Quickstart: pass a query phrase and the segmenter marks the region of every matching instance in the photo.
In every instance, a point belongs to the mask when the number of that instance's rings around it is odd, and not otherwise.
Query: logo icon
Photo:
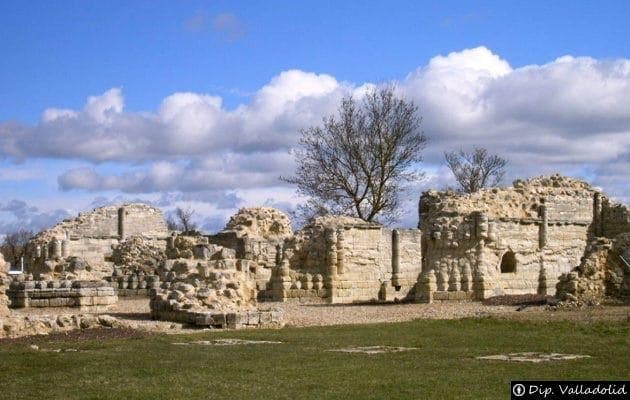
[[[517,384],[513,386],[512,391],[513,394],[518,397],[523,397],[521,396],[525,395],[526,390],[524,385],[522,384]]]

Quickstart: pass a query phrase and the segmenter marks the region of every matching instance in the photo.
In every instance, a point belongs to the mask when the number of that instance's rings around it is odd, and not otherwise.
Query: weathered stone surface
[[[118,298],[114,289],[105,281],[75,281],[70,284],[56,282],[52,281],[48,282],[36,281],[38,282],[27,281],[23,282],[12,282],[7,292],[11,300],[11,307],[16,308],[39,307],[77,307],[84,311],[92,311],[99,312],[104,311],[110,306],[116,303]]]
[[[424,193],[420,202],[420,216],[424,257],[423,270],[425,274],[432,272],[435,277],[435,289],[423,283],[417,298],[424,301],[466,298],[481,299],[495,295],[535,293],[553,295],[560,276],[567,273],[580,264],[589,243],[596,238],[625,229],[630,230],[626,208],[613,204],[586,182],[555,175],[515,181],[513,187],[487,189],[471,194],[429,191]],[[432,296],[426,290],[436,290]]]
[[[29,242],[25,259],[25,269],[38,278],[101,279],[112,274],[112,248],[129,237],[138,236],[146,240],[152,240],[163,249],[168,232],[161,210],[145,204],[134,203],[117,206],[108,206],[95,209],[90,212],[81,213],[78,217],[66,220],[49,229],[42,232]]]
[[[9,300],[5,292],[7,290],[10,283],[10,279],[8,273],[10,268],[9,263],[6,262],[2,253],[0,253],[0,317],[4,316],[9,314],[8,306],[9,304]]]
[[[278,255],[278,265],[273,271],[269,288],[264,295],[274,300],[285,301],[323,301],[337,303],[347,303],[360,301],[401,300],[411,297],[421,269],[421,260],[420,231],[416,229],[404,229],[392,230],[375,223],[368,223],[356,218],[341,216],[328,216],[315,219],[285,243],[282,253]]]
[[[231,217],[226,226],[223,232],[230,231],[236,232],[238,237],[246,236],[252,238],[290,238],[293,234],[289,217],[281,211],[270,207],[258,207],[254,208],[241,208],[238,213]]]

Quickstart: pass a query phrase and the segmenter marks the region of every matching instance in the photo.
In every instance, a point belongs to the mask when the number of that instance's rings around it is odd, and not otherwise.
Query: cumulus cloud
[[[221,199],[221,193],[238,193],[236,201],[249,202],[243,193],[271,188],[277,192],[290,192],[277,178],[281,175],[290,175],[294,166],[288,151],[297,144],[300,129],[321,123],[322,117],[334,113],[342,97],[350,94],[359,97],[375,85],[369,82],[354,84],[339,81],[332,76],[291,69],[278,74],[251,96],[251,102],[227,110],[219,96],[197,93],[175,93],[165,98],[154,112],[134,112],[125,110],[123,92],[116,88],[88,99],[83,109],[73,110],[52,108],[44,111],[37,126],[0,121],[0,156],[10,159],[52,158],[81,160],[85,166],[68,170],[59,176],[58,183],[63,190],[79,189],[96,192],[106,190],[134,193],[174,192],[209,199]],[[630,154],[630,59],[600,60],[587,57],[564,56],[545,64],[513,68],[507,61],[483,46],[435,57],[396,83],[398,92],[418,103],[423,119],[423,129],[430,139],[422,167],[430,171],[428,179],[413,190],[452,184],[452,178],[442,164],[444,150],[481,146],[509,158],[509,178],[557,172],[586,177],[620,199],[630,199],[630,189],[622,172],[628,170]],[[105,161],[119,166],[115,174],[99,165]]]

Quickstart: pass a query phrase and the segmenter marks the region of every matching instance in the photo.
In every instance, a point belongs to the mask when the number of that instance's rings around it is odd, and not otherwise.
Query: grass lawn
[[[51,342],[41,338],[35,340],[41,349],[77,349],[81,351],[56,353],[31,350],[26,342],[12,343],[0,342],[0,399],[197,399],[220,398],[297,399],[382,399],[386,398],[437,399],[509,399],[509,380],[544,379],[588,380],[593,379],[630,380],[630,323],[533,322],[490,319],[465,319],[448,321],[426,320],[389,324],[200,333],[192,335],[151,336],[142,338]],[[475,356],[526,351],[586,354],[592,358],[536,364],[478,360]],[[322,350],[373,345],[416,347],[414,351],[373,355],[327,352]],[[178,346],[171,343],[230,338],[279,341],[284,343],[226,346]]]

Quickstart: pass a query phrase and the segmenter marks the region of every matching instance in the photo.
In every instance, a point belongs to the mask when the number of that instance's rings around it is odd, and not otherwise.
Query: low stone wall
[[[89,311],[98,312],[107,310],[108,306],[115,304],[118,299],[116,292],[107,282],[103,281],[26,281],[22,282],[12,282],[7,293],[11,301],[11,307],[16,308],[39,307],[77,307],[83,311]]]
[[[116,275],[103,278],[108,282],[110,286],[116,290],[119,297],[138,296],[149,296],[151,290],[160,288],[160,280],[158,275],[146,275],[141,272],[139,273],[134,273],[123,275]]]
[[[159,302],[159,304],[152,303],[151,310],[152,319],[156,319],[177,322],[203,327],[222,329],[270,328],[275,327],[279,328],[283,326],[282,317],[282,313],[278,311],[258,310],[228,312],[202,311],[174,310],[170,307],[168,302]]]

